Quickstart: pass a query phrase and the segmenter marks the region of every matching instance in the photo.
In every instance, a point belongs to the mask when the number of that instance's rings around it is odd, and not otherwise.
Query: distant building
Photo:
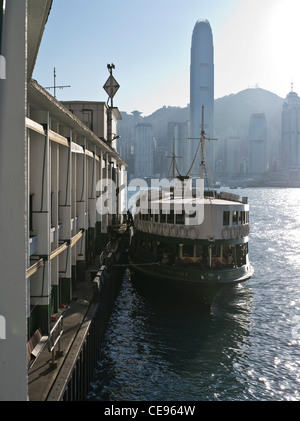
[[[241,164],[241,141],[240,137],[229,137],[225,139],[224,157],[225,159],[225,171],[229,174],[238,174],[242,171]]]
[[[267,170],[267,127],[266,118],[264,113],[253,113],[250,118],[249,133],[249,172],[253,174],[264,174]]]
[[[189,122],[168,122],[168,155],[172,157],[173,151],[173,141],[174,143],[174,153],[177,158],[176,159],[177,168],[175,171],[175,176],[179,174],[182,175],[186,175],[188,171],[191,164],[190,155],[190,149],[189,130]],[[171,161],[170,157],[169,159],[170,163]],[[172,176],[172,174],[169,175]]]
[[[291,91],[287,96],[286,100],[283,106],[282,115],[282,136],[280,152],[280,165],[282,169],[288,170],[291,184],[296,185],[300,184],[300,99],[296,92]]]
[[[136,124],[142,122],[141,112],[137,111],[132,111],[129,115],[125,112],[121,112],[122,120],[119,120],[117,126],[117,131],[121,138],[118,141],[118,152],[121,158],[127,163],[128,167],[127,166],[128,180],[134,177],[135,170],[134,155],[134,148],[135,128]]]
[[[135,126],[135,151],[134,155],[135,159],[135,176],[138,178],[151,177],[154,173],[154,146],[153,129],[151,124],[144,123],[140,123]]]
[[[213,37],[210,23],[206,20],[198,20],[194,28],[192,36],[190,76],[190,130],[191,138],[199,138],[201,133],[202,113],[202,106],[204,106],[204,127],[207,137],[214,138],[214,56]],[[213,142],[207,142],[206,146],[209,163],[212,174],[214,171],[214,146]],[[197,140],[191,140],[191,157],[193,160],[198,145]],[[199,169],[200,156],[196,163],[195,171]]]

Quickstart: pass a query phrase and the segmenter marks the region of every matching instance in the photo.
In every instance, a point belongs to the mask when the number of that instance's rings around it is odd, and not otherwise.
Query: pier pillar
[[[1,381],[0,396],[0,401],[27,401],[27,318],[26,280],[28,228],[26,215],[27,211],[27,184],[28,180],[27,167],[27,138],[25,134],[26,96],[27,73],[26,64],[26,54],[27,0],[11,0],[6,2],[6,7],[2,30],[1,49],[1,55],[6,59],[6,79],[0,79],[0,96],[1,100],[0,115],[0,215],[1,227],[0,258],[0,282],[1,286],[0,303],[0,314],[5,323],[5,337],[0,340],[0,377]]]
[[[84,138],[81,143],[83,144],[83,149],[84,153],[78,154],[77,158],[76,175],[77,192],[76,199],[76,208],[78,228],[83,230],[83,235],[77,244],[76,249],[76,276],[78,282],[85,280],[85,275],[86,263],[85,259],[86,241],[87,217],[86,219],[87,199],[87,166],[86,162],[87,158],[85,152],[86,145],[86,141]]]
[[[59,198],[59,217],[61,224],[60,243],[67,243],[67,248],[60,255],[59,263],[60,285],[60,299],[62,304],[66,304],[69,303],[72,297],[72,273],[71,264],[72,260],[71,239],[71,202],[72,172],[72,154],[71,150],[72,130],[66,127],[60,127],[60,134],[68,139],[69,143],[68,147],[64,146],[60,146],[59,172],[59,187],[60,191]]]
[[[43,259],[44,266],[29,278],[30,289],[30,327],[29,331],[31,335],[36,329],[41,328],[43,334],[48,334],[50,327],[50,305],[51,283],[51,266],[49,258],[50,254],[50,217],[51,213],[50,204],[50,189],[51,185],[50,174],[50,148],[48,132],[49,126],[49,113],[42,111],[31,111],[30,116],[33,120],[44,126],[45,131],[44,135],[34,132],[30,132],[30,149],[29,153],[30,161],[29,169],[30,175],[30,194],[33,198],[32,203],[32,229],[30,234],[36,237],[36,253],[30,258]]]
[[[51,251],[58,249],[59,245],[60,226],[58,206],[59,192],[59,145],[55,142],[50,142],[51,158],[51,202],[50,207],[51,211],[50,215],[51,231],[53,236],[53,240],[51,243]],[[58,256],[51,260],[51,313],[53,314],[58,312],[59,306],[59,256]],[[57,133],[59,132],[59,124],[51,121],[51,129]]]
[[[95,230],[96,226],[96,163],[97,165],[96,156],[96,148],[94,148],[94,152],[93,157],[88,157],[88,202],[89,227],[88,228],[88,239],[87,258],[87,262],[89,266],[94,266],[95,262],[95,238],[96,234]]]
[[[101,215],[96,209],[96,226],[95,230],[96,234],[95,247],[95,254],[100,255],[102,251],[102,242],[101,229],[102,223],[101,225],[102,220]],[[96,178],[96,204],[99,197],[100,197],[100,193],[99,188],[103,174],[103,153],[101,150],[97,167]]]
[[[72,205],[71,210],[72,208],[71,230],[71,234],[73,238],[77,233],[78,227],[78,223],[76,207],[77,188],[76,183],[77,161],[77,153],[72,153],[72,180],[71,197]],[[76,285],[77,270],[76,270],[77,244],[73,244],[75,245],[71,249],[71,269],[72,289],[74,289]],[[76,134],[73,134],[73,142],[76,142]]]

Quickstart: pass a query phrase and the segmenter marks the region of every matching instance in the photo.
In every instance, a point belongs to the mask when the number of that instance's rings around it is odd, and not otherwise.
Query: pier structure
[[[96,257],[101,253],[107,241],[108,227],[121,221],[121,202],[118,194],[115,214],[99,214],[96,209],[97,200],[102,193],[101,179],[112,179],[118,192],[122,190],[121,185],[127,164],[118,156],[114,142],[117,137],[117,120],[121,117],[116,107],[111,108],[105,103],[98,103],[95,115],[100,125],[101,137],[73,112],[55,98],[36,81],[31,79],[41,40],[52,4],[52,0],[11,0],[7,2],[0,1],[3,24],[1,28],[1,53],[6,63],[6,78],[0,80],[0,215],[2,240],[0,247],[0,282],[1,286],[0,303],[1,336],[0,341],[0,400],[28,400],[28,368],[31,355],[30,345],[36,336],[47,339],[57,314],[72,303],[74,293],[86,279],[87,269],[94,266]]]

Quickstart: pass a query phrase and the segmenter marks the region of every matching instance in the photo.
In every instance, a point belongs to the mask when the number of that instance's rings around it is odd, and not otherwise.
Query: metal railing
[[[50,364],[51,366],[55,366],[56,365],[55,360],[55,352],[56,346],[58,343],[58,348],[56,352],[56,358],[58,358],[62,356],[61,345],[61,339],[63,332],[63,315],[61,315],[51,330],[49,334],[48,343],[48,349],[52,354],[52,360]]]

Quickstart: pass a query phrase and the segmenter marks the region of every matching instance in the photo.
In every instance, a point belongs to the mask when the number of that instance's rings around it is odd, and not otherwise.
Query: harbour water
[[[255,269],[255,276],[230,292],[206,314],[194,308],[190,308],[189,303],[183,302],[176,304],[149,297],[136,289],[131,279],[130,272],[126,271],[122,287],[111,318],[99,356],[94,379],[90,386],[88,401],[244,401],[250,400],[271,401],[300,400],[300,189],[248,188],[231,192],[249,197],[251,230],[249,245],[250,259]]]

